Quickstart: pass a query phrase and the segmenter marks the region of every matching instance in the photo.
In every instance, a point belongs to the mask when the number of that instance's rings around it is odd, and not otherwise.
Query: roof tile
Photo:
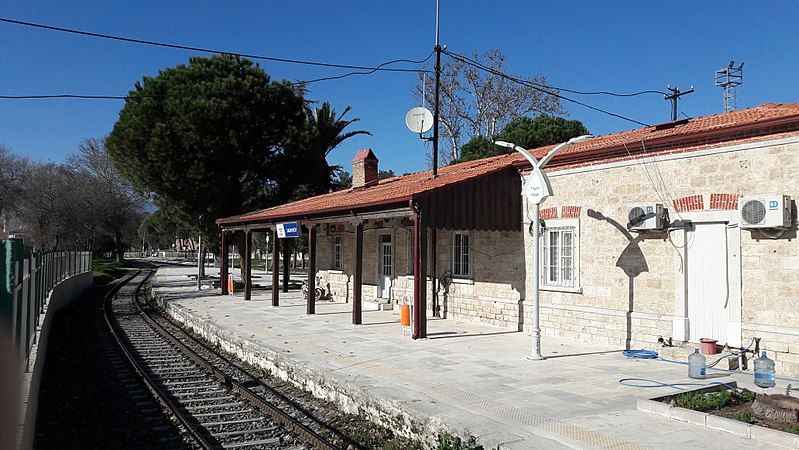
[[[430,171],[421,172],[380,180],[376,185],[355,190],[348,189],[309,198],[262,210],[219,220],[220,224],[248,223],[287,219],[322,213],[346,212],[354,209],[372,206],[394,204],[409,200],[415,196],[448,185],[480,177],[524,163],[524,158],[517,152],[448,166],[440,168],[438,177],[433,178]],[[687,140],[700,133],[731,128],[741,125],[752,125],[769,120],[792,117],[799,123],[799,104],[782,104],[768,103],[757,107],[693,119],[670,126],[653,126],[600,136],[566,147],[551,162],[557,164],[558,160],[565,160],[584,154],[593,154],[604,149],[624,145],[637,145],[644,141],[683,137]],[[538,158],[542,157],[554,146],[546,146],[531,150]],[[369,148],[359,151],[355,159],[363,159],[374,153]]]

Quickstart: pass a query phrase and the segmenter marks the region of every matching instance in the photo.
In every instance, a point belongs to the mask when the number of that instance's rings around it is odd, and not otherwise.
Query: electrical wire
[[[283,63],[324,67],[364,70],[419,73],[421,69],[401,68],[390,68],[382,67],[385,63],[376,67],[357,65],[333,63],[277,57],[254,54],[243,53],[200,47],[183,45],[108,34],[98,33],[13,19],[0,17],[0,22],[48,30],[104,39],[175,49],[201,52],[206,53],[232,55],[252,59]],[[423,60],[397,59],[390,63],[403,62],[417,64],[425,62],[429,57]]]
[[[544,89],[554,89],[558,91],[562,91],[582,95],[605,95],[619,97],[633,97],[648,94],[669,95],[668,93],[656,90],[645,90],[628,93],[620,93],[608,91],[584,91],[566,88],[561,86],[547,85],[528,80],[529,83]],[[464,55],[453,52],[452,53],[462,57],[476,64],[480,64],[479,62],[467,57]]]
[[[51,94],[49,95],[0,95],[0,100],[26,100],[49,99],[91,99],[114,100],[132,100],[145,98],[188,97],[202,97],[194,94],[183,94],[131,95],[127,96],[105,95],[69,94]],[[313,83],[341,79],[357,75],[369,75],[381,70],[384,66],[407,60],[390,60],[366,71],[355,71],[339,75],[307,80],[302,80],[286,83],[291,86],[305,86]],[[225,95],[242,93],[242,91],[217,92],[217,94]],[[433,56],[434,52],[433,50],[425,59],[417,61],[420,63],[427,61]]]
[[[466,64],[476,68],[493,74],[546,94],[551,95],[562,100],[579,105],[598,112],[643,126],[648,127],[651,125],[626,116],[609,111],[562,95],[552,90],[554,88],[544,88],[535,83],[512,76],[500,71],[493,69],[462,55],[444,49],[443,53]],[[536,111],[544,113],[544,111],[535,109]]]

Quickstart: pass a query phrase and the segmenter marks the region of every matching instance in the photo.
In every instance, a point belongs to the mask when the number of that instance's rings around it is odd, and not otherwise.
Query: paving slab
[[[281,294],[279,307],[271,307],[271,292],[255,289],[252,301],[244,301],[240,291],[229,296],[218,295],[218,290],[197,291],[190,277],[192,269],[184,267],[163,267],[153,277],[153,292],[171,314],[254,363],[341,405],[343,409],[364,414],[409,434],[421,435],[443,431],[473,436],[487,448],[529,449],[534,448],[771,448],[758,441],[636,410],[636,401],[678,392],[671,387],[629,387],[618,382],[624,378],[644,378],[670,383],[691,383],[686,366],[659,361],[633,360],[623,357],[620,349],[546,336],[542,338],[544,361],[528,361],[530,337],[527,333],[445,319],[428,319],[429,338],[413,341],[401,332],[398,310],[363,312],[364,325],[351,325],[351,303],[317,302],[317,315],[307,315],[299,290]],[[737,381],[739,386],[756,389],[747,374],[727,374],[712,381]],[[219,272],[209,268],[210,276]]]

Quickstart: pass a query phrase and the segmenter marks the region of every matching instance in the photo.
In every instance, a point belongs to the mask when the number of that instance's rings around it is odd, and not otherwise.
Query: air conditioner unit
[[[666,210],[661,203],[645,203],[628,206],[628,223],[627,228],[630,230],[664,230],[666,223]]]
[[[739,198],[740,228],[789,228],[791,225],[791,197],[787,195],[750,195]]]

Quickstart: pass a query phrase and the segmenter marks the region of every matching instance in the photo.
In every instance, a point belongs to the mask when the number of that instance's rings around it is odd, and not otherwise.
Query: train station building
[[[594,138],[568,147],[552,159],[546,169],[554,194],[541,208],[540,277],[542,334],[627,348],[654,347],[661,340],[678,344],[710,338],[733,347],[747,347],[753,337],[761,338],[761,347],[771,351],[779,372],[799,376],[799,249],[795,200],[799,194],[799,104],[767,104],[729,113],[684,120]],[[378,157],[369,148],[358,153],[353,162],[353,188],[219,220],[225,256],[235,233],[243,233],[249,243],[253,231],[277,230],[279,224],[297,222],[309,236],[309,285],[321,284],[336,302],[352,303],[353,323],[360,324],[362,310],[395,308],[403,304],[414,305],[413,338],[425,338],[427,316],[492,325],[505,330],[524,330],[530,320],[534,246],[529,206],[521,195],[522,183],[532,167],[520,154],[510,154],[443,167],[435,178],[427,171],[378,181]],[[273,270],[272,303],[279,306],[278,270]],[[552,147],[531,150],[540,159]],[[245,274],[245,296],[250,296],[250,277]],[[308,298],[307,313],[315,312],[314,302]],[[229,269],[222,267],[223,280]]]

